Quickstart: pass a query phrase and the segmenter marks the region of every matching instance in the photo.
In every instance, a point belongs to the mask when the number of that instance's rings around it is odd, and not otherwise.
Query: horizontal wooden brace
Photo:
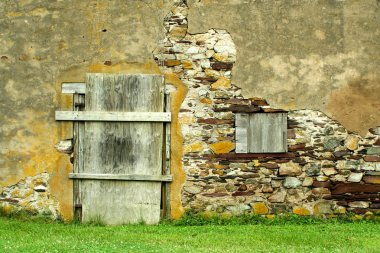
[[[171,122],[171,112],[117,112],[95,111],[55,111],[55,119],[58,121],[102,121],[131,122]]]
[[[86,84],[84,83],[62,83],[62,93],[67,94],[85,94],[86,90]]]
[[[133,181],[150,181],[165,182],[169,182],[173,181],[173,179],[172,175],[149,175],[127,174],[102,174],[80,173],[69,173],[69,178],[72,179],[103,180],[112,180]]]

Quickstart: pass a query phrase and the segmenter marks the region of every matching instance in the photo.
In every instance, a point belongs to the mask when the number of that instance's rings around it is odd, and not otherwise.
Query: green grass
[[[192,226],[179,225],[179,223],[169,223],[153,226],[136,225],[111,227],[95,225],[67,224],[37,220],[29,221],[0,217],[0,252],[380,252],[380,224],[372,222],[359,222],[353,223],[333,222],[309,224],[279,223],[275,225],[266,224],[250,225],[214,225]]]

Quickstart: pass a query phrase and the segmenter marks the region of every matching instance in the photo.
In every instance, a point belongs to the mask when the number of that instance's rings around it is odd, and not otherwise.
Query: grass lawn
[[[230,225],[178,226],[169,224],[154,226],[135,225],[112,227],[88,225],[70,224],[24,221],[14,219],[0,218],[0,252],[346,252],[380,252],[380,224],[372,223],[311,224],[305,225],[290,224],[280,225]]]

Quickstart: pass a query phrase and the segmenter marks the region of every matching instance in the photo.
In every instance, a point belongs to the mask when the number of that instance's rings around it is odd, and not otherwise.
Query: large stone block
[[[280,176],[296,176],[301,174],[302,172],[301,166],[296,163],[290,162],[288,163],[286,163],[280,164],[279,173]]]

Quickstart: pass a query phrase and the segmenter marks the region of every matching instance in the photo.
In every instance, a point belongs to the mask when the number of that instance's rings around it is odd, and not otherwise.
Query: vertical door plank
[[[243,113],[237,113],[235,117],[235,121],[236,145],[236,153],[247,153],[249,152],[248,147],[248,139],[249,119],[249,114]]]
[[[73,131],[74,139],[73,137],[74,147],[74,164],[73,169],[74,173],[80,173],[83,166],[83,148],[84,126],[84,122],[73,122]],[[74,202],[74,219],[81,221],[82,215],[82,209],[81,186],[81,180],[74,180],[73,185],[73,194],[74,194],[73,198]],[[73,98],[74,106],[74,111],[80,111],[84,109],[84,95],[80,94],[74,94]]]
[[[172,123],[168,122],[164,124],[164,139],[163,152],[164,156],[163,163],[163,175],[170,175],[171,171],[170,170],[170,148],[171,134],[170,136],[171,130],[171,124]],[[162,216],[166,218],[170,218],[170,212],[171,214],[170,205],[170,183],[168,182],[164,182],[162,186],[162,206],[163,212]],[[171,101],[170,98],[170,93],[165,95],[165,107],[164,111],[169,112],[170,112]]]
[[[139,174],[154,175],[162,175],[162,156],[163,124],[158,122],[85,122],[85,144],[83,153],[84,157],[83,173]],[[89,221],[93,219],[100,220],[108,224],[120,224],[144,222],[148,224],[155,224],[159,222],[160,214],[161,182],[138,182],[85,180],[82,187],[83,191],[82,203],[83,221]],[[87,74],[86,90],[86,111],[107,111],[162,112],[164,107],[163,90],[163,77],[158,75],[93,74]]]

